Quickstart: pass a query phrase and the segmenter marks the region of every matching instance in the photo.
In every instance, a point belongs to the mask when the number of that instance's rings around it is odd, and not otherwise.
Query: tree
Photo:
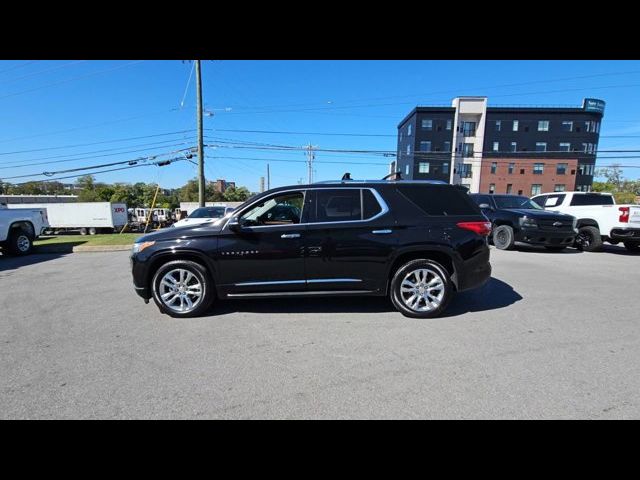
[[[243,187],[239,187],[235,188],[231,187],[226,189],[223,195],[224,201],[235,202],[242,202],[248,199],[251,195],[247,188]]]
[[[595,171],[596,177],[601,178],[605,178],[607,183],[614,185],[616,190],[619,190],[623,182],[622,172],[619,166],[614,164],[610,167],[601,168]]]

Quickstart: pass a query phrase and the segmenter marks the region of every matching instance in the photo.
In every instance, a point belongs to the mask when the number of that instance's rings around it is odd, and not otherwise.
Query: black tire
[[[399,267],[396,271],[391,282],[390,295],[391,300],[395,308],[406,317],[417,318],[431,318],[439,316],[447,307],[455,292],[450,275],[444,267],[435,261],[427,259],[416,259],[408,262]],[[419,279],[411,274],[419,270],[431,272],[432,276],[426,276],[427,284],[432,282],[437,276],[440,280],[442,285],[441,289],[434,288],[434,297],[441,297],[436,306],[426,310],[416,310],[409,307],[406,302],[411,299],[411,293],[401,291],[402,283],[407,279],[414,279],[419,281]],[[426,309],[427,307],[427,300],[423,297],[427,292],[425,289],[422,300],[418,297],[416,306],[418,309],[423,302]],[[420,293],[416,291],[416,296],[420,297]]]
[[[630,252],[635,253],[640,253],[640,242],[624,242],[624,245],[626,249]]]
[[[88,232],[87,228],[83,227],[81,228],[80,229],[80,234],[84,236],[85,234],[86,236]]]
[[[575,246],[580,250],[588,252],[593,252],[601,250],[603,244],[599,229],[592,226],[584,226],[579,228],[575,241]]]
[[[563,246],[545,246],[545,250],[546,249],[550,251],[554,251],[558,252],[562,251],[567,247]]]
[[[97,229],[94,227],[90,227],[88,230],[89,235],[95,235],[97,233]]]
[[[152,294],[155,302],[161,312],[175,318],[184,318],[200,316],[207,311],[215,297],[213,282],[209,273],[204,266],[196,262],[188,260],[175,260],[163,264],[156,272],[153,277],[151,284]],[[197,304],[194,302],[193,308],[182,311],[170,308],[161,298],[164,288],[161,284],[165,275],[169,274],[173,271],[178,271],[183,270],[191,273],[201,285],[201,295]],[[180,297],[180,292],[171,292]],[[195,299],[189,296],[190,301]],[[179,305],[183,304],[182,298]],[[173,276],[174,280],[178,277]]]
[[[494,246],[498,249],[503,250],[508,250],[514,247],[515,240],[515,236],[513,230],[513,228],[507,225],[500,225],[493,230],[492,238]]]
[[[30,254],[33,249],[33,236],[27,230],[20,228],[14,228],[11,232],[7,244],[7,246],[10,253],[16,256],[22,256]]]

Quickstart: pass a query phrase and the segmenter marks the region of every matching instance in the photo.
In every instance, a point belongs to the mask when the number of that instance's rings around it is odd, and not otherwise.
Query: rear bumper
[[[489,260],[490,252],[488,247],[476,256],[464,262],[464,266],[456,265],[455,283],[459,292],[479,287],[485,284],[491,276],[492,268]]]
[[[611,230],[609,238],[615,241],[640,241],[640,229],[634,228],[625,229],[621,228],[616,228]]]
[[[577,232],[572,230],[568,231],[558,231],[529,228],[522,228],[515,236],[515,241],[536,245],[547,245],[551,246],[572,245],[575,239]]]

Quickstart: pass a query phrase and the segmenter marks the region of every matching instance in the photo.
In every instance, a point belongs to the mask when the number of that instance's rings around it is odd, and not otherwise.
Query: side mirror
[[[483,204],[479,204],[479,208],[482,209],[484,209],[493,210],[493,209],[490,205],[486,203],[481,203]]]
[[[228,224],[228,227],[231,231],[238,232],[242,230],[242,225],[239,220],[238,217],[235,217],[231,218]]]

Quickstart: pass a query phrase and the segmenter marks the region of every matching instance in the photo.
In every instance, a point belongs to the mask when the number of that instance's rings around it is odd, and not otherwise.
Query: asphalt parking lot
[[[483,289],[458,295],[445,317],[431,320],[408,319],[395,312],[386,299],[357,298],[232,301],[221,303],[205,318],[178,320],[161,315],[153,304],[145,305],[132,289],[127,252],[56,254],[38,254],[20,259],[0,256],[0,418],[452,418],[591,418],[640,418],[640,323],[639,304],[640,256],[627,254],[624,249],[610,246],[602,253],[554,253],[528,248],[505,252],[492,249],[493,278]]]

